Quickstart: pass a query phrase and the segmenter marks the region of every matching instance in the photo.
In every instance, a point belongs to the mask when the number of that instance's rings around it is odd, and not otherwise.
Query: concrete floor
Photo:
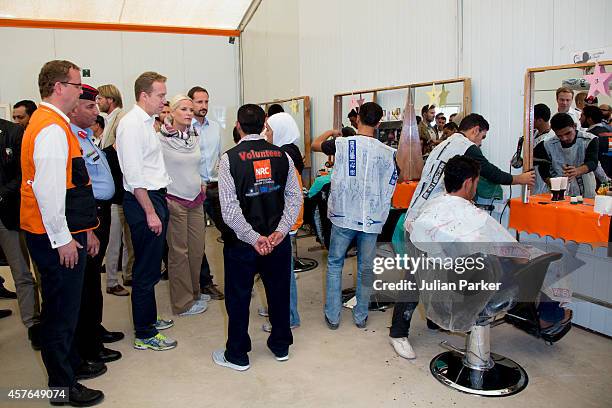
[[[288,362],[278,363],[265,346],[266,335],[260,328],[265,319],[256,315],[263,291],[261,285],[252,303],[250,332],[253,344],[250,370],[241,373],[217,366],[211,361],[211,351],[224,346],[227,320],[223,302],[212,301],[204,314],[192,317],[174,317],[177,325],[165,332],[179,341],[178,348],[166,352],[138,351],[132,348],[132,328],[129,298],[105,295],[104,326],[110,330],[120,330],[126,333],[126,339],[108,346],[123,352],[123,358],[108,365],[108,373],[83,384],[105,391],[104,407],[168,407],[170,403],[178,407],[277,407],[290,405],[295,407],[338,406],[365,407],[379,406],[420,407],[442,406],[447,407],[612,407],[612,340],[575,328],[560,343],[550,346],[508,325],[492,328],[492,350],[516,360],[529,374],[529,385],[522,393],[507,398],[491,399],[463,394],[447,388],[436,381],[429,372],[429,361],[442,350],[438,345],[443,339],[462,346],[464,337],[428,331],[422,316],[415,316],[410,339],[419,357],[411,362],[397,357],[388,343],[388,329],[392,312],[371,312],[367,329],[354,327],[349,310],[343,311],[343,323],[338,331],[329,331],[322,318],[326,252],[307,252],[307,248],[315,244],[312,238],[299,239],[299,254],[319,260],[318,269],[300,275],[298,282],[299,304],[302,326],[294,331],[294,341]],[[0,308],[11,308],[15,314],[0,321],[0,389],[9,387],[30,388],[46,387],[46,376],[40,355],[31,349],[19,317],[16,301],[0,300]],[[207,253],[217,282],[222,284],[222,246],[216,242],[217,230],[209,229],[207,235]],[[162,281],[156,288],[159,312],[170,317],[168,283]],[[345,266],[344,287],[351,286],[356,261],[352,257]],[[27,402],[11,403],[0,397],[0,407],[49,406],[44,402]],[[7,281],[7,287],[13,287],[8,267],[1,267],[0,272]]]

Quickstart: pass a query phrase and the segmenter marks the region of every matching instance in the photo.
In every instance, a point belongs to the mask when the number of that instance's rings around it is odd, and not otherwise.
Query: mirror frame
[[[526,70],[524,87],[524,107],[523,146],[523,169],[533,169],[533,118],[535,74],[547,71],[593,67],[596,65],[596,62],[586,62],[588,63],[570,64],[529,68]],[[522,201],[526,204],[529,200],[530,191],[527,186],[523,186],[522,191]],[[600,65],[612,65],[612,60],[598,61]]]

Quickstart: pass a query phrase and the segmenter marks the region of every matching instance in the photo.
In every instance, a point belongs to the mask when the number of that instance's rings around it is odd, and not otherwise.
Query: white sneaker
[[[259,307],[258,310],[258,315],[264,317],[268,317],[268,309],[265,307]]]
[[[275,359],[280,362],[288,361],[289,359],[288,353],[287,355],[283,356],[276,356],[275,354]]]
[[[199,300],[207,302],[211,301],[211,297],[210,295],[201,293],[200,296]]]
[[[207,310],[207,303],[202,301],[198,301],[193,304],[191,308],[184,312],[179,314],[179,316],[188,316],[200,314]]]
[[[242,366],[234,364],[226,360],[224,354],[224,349],[213,351],[212,356],[214,363],[221,366],[230,368],[237,371],[245,371],[249,369],[251,365]]]
[[[409,342],[407,337],[399,338],[394,338],[390,337],[390,343],[398,355],[406,359],[415,359],[416,355],[410,343]]]

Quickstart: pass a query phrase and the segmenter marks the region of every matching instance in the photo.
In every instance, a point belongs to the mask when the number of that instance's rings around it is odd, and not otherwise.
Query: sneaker
[[[269,316],[268,311],[266,307],[262,307],[258,308],[258,315],[263,317],[267,317]]]
[[[288,354],[287,354],[283,356],[279,356],[275,355],[275,359],[280,362],[283,362],[289,360],[289,358]]]
[[[221,366],[230,368],[237,371],[245,371],[249,369],[251,365],[245,365],[243,366],[232,363],[226,360],[223,349],[213,351],[212,356],[214,363]]]
[[[262,325],[262,330],[265,332],[271,333],[272,327],[271,323],[267,322]],[[299,324],[297,325],[291,325],[290,328],[292,330],[297,328],[301,326]]]
[[[392,346],[397,354],[401,357],[408,359],[415,359],[416,355],[410,343],[409,342],[407,337],[398,338],[394,338],[390,337],[389,339]]]
[[[136,338],[134,342],[134,348],[141,350],[151,349],[157,351],[162,351],[172,349],[177,346],[177,341],[160,333],[159,332],[156,336],[145,339],[140,339]]]
[[[325,321],[327,325],[330,330],[337,330],[339,327],[339,323],[333,323],[328,319],[326,315],[324,315],[325,319]]]
[[[200,296],[199,300],[207,302],[211,301],[211,296],[207,294],[201,293]]]
[[[179,314],[179,316],[188,316],[200,314],[206,311],[208,304],[204,301],[198,301],[193,304],[191,308],[184,312]]]
[[[118,284],[110,288],[109,286],[106,290],[106,294],[111,294],[117,296],[129,296],[130,293],[122,286]]]
[[[201,288],[201,293],[209,295],[212,299],[217,300],[223,300],[224,298],[224,294],[215,286],[218,286],[211,283]]]
[[[356,327],[362,329],[364,329],[367,325],[367,317],[361,322],[355,322]]]
[[[157,320],[155,324],[155,328],[158,330],[164,330],[170,328],[174,325],[174,321],[171,319],[164,319],[159,316],[157,316]]]

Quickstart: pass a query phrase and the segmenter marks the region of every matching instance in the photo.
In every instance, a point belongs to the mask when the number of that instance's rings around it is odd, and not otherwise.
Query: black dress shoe
[[[35,324],[29,328],[28,329],[28,339],[30,340],[32,348],[35,350],[41,350],[40,329],[40,324]]]
[[[125,337],[124,333],[120,332],[116,332],[104,331],[101,335],[101,339],[103,343],[113,343],[121,340]]]
[[[217,285],[211,283],[202,287],[201,288],[201,293],[209,295],[213,300],[223,300],[224,298],[224,293],[217,289]]]
[[[103,347],[96,357],[92,359],[92,361],[102,363],[107,363],[112,362],[118,360],[122,357],[122,354],[118,351],[117,351]]]
[[[83,380],[95,378],[102,375],[107,371],[107,366],[103,363],[98,362],[94,362],[84,361],[78,368],[75,373],[75,378],[78,380]]]
[[[9,299],[16,299],[17,297],[16,293],[11,291],[7,289],[3,286],[0,286],[0,298]]]
[[[12,311],[8,309],[0,309],[0,319],[3,318],[10,316],[12,313]]]
[[[123,286],[126,286],[131,287],[132,285],[132,279],[125,279],[124,277],[123,282]]]
[[[68,390],[68,401],[54,400],[50,401],[51,405],[58,406],[67,405],[77,407],[87,407],[96,405],[102,402],[104,398],[103,392],[98,390],[90,389],[78,383]]]

